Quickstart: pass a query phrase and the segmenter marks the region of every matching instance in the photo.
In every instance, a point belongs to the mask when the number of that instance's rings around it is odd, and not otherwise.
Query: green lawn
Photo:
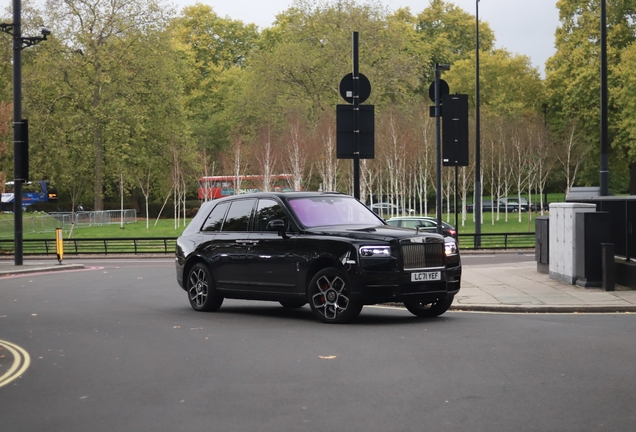
[[[185,228],[182,219],[180,227],[175,228],[174,219],[160,219],[155,227],[155,220],[150,221],[147,229],[145,219],[138,219],[138,222],[125,224],[122,229],[119,224],[84,226],[78,226],[73,229],[73,238],[103,238],[140,237],[178,237]],[[55,238],[55,228],[60,226],[57,220],[47,215],[23,213],[23,238],[28,239]],[[13,214],[0,214],[0,239],[10,239],[14,237]],[[64,238],[69,238],[69,229],[64,226]]]
[[[508,213],[508,221],[506,221],[506,216],[503,212],[499,214],[499,220],[497,220],[497,212],[494,213],[495,222],[492,222],[493,213],[485,212],[483,215],[481,230],[482,233],[502,233],[525,232],[534,232],[535,228],[536,218],[542,215],[539,213],[525,212],[521,214],[521,223],[517,213]],[[461,221],[462,215],[459,213],[459,222],[456,227],[459,233],[475,233],[475,224],[473,219],[474,215],[469,213],[466,217],[466,220],[463,226]],[[455,226],[455,215],[451,214],[449,219],[445,212],[442,217],[443,221]]]
[[[148,229],[144,219],[138,219],[138,222],[125,224],[122,230],[119,224],[86,226],[74,227],[72,238],[110,238],[133,237],[178,237],[185,227],[182,220],[180,227],[175,228],[174,219],[160,219],[155,227],[155,220],[150,221]],[[500,213],[500,220],[491,221],[491,212],[483,213],[482,233],[535,232],[535,220],[539,213],[522,213],[522,219],[520,223],[516,213],[509,213],[507,222],[504,213]],[[23,219],[23,238],[54,238],[55,227],[59,226],[56,220],[45,215],[33,215],[25,213]],[[14,234],[13,221],[13,215],[7,214],[0,214],[0,238],[7,239],[12,239]],[[473,219],[473,214],[468,214],[464,225],[462,227],[460,214],[460,222],[457,227],[459,233],[475,233],[475,225]],[[443,220],[455,226],[454,213],[449,216],[444,212]],[[69,229],[64,229],[64,238],[69,238]]]

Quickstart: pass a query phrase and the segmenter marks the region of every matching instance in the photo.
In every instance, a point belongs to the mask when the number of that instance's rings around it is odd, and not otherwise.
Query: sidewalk
[[[601,289],[584,288],[553,280],[546,274],[537,272],[536,261],[509,264],[464,266],[462,276],[462,286],[450,310],[505,312],[520,312],[533,313],[556,312],[636,312],[636,291],[617,285],[616,291],[608,292]]]
[[[537,272],[535,261],[509,264],[481,265],[464,265],[462,277],[462,286],[450,310],[529,313],[561,312],[565,313],[588,312],[636,312],[636,290],[632,290],[616,285],[616,291],[608,292],[598,289],[583,288],[550,279],[548,275]],[[84,268],[84,264],[58,264],[55,259],[25,259],[22,266],[15,266],[13,260],[2,258],[0,262],[0,285],[3,276]]]
[[[15,266],[13,256],[10,260],[4,257],[0,259],[0,282],[3,276],[46,272],[70,270],[84,269],[85,268],[84,264],[59,264],[55,258],[31,259],[24,259],[22,266]]]

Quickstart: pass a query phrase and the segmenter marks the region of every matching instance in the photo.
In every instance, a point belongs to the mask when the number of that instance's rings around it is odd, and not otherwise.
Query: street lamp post
[[[600,69],[600,73],[601,81],[600,86],[601,92],[600,96],[601,102],[601,112],[600,151],[600,196],[609,196],[609,175],[608,152],[609,145],[608,130],[608,100],[607,77],[607,47],[606,0],[601,0],[600,21],[601,48]]]
[[[476,137],[475,138],[475,197],[473,209],[475,217],[475,230],[474,247],[477,248],[481,247],[481,238],[482,210],[481,187],[480,151],[480,94],[479,49],[479,17],[478,8],[479,0],[476,0],[476,84],[475,107],[475,119],[476,123],[475,130]]]
[[[13,36],[13,104],[14,150],[14,265],[23,265],[23,231],[22,208],[22,184],[26,179],[26,174],[23,170],[24,165],[22,160],[23,146],[25,146],[26,130],[22,116],[21,60],[21,51],[46,39],[50,32],[47,28],[42,28],[42,37],[22,37],[21,24],[21,0],[13,0],[13,24],[0,23],[0,30]]]

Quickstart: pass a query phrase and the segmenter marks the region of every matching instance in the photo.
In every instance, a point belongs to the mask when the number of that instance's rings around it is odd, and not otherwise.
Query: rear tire
[[[217,291],[212,275],[207,266],[202,263],[196,263],[190,270],[188,274],[186,289],[190,303],[193,309],[197,311],[204,311],[208,312],[218,310],[222,304],[224,299]]]
[[[426,303],[414,301],[404,302],[404,305],[409,312],[418,317],[431,318],[444,314],[450,307],[454,299],[454,295],[449,295],[430,303]]]
[[[308,296],[309,302],[312,312],[317,319],[325,323],[345,323],[350,322],[356,318],[360,313],[363,306],[361,302],[352,298],[351,289],[346,276],[343,272],[333,267],[329,267],[322,270],[315,274],[310,283],[308,289]]]

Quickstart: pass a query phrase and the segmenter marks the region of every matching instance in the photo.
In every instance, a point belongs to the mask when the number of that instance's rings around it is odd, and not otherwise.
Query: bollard
[[[57,257],[59,264],[62,264],[63,256],[63,232],[62,228],[56,228],[55,234],[56,238],[56,249]]]
[[[601,243],[602,249],[602,286],[605,291],[615,291],[615,264],[614,253],[615,249],[614,244],[610,243]]]

